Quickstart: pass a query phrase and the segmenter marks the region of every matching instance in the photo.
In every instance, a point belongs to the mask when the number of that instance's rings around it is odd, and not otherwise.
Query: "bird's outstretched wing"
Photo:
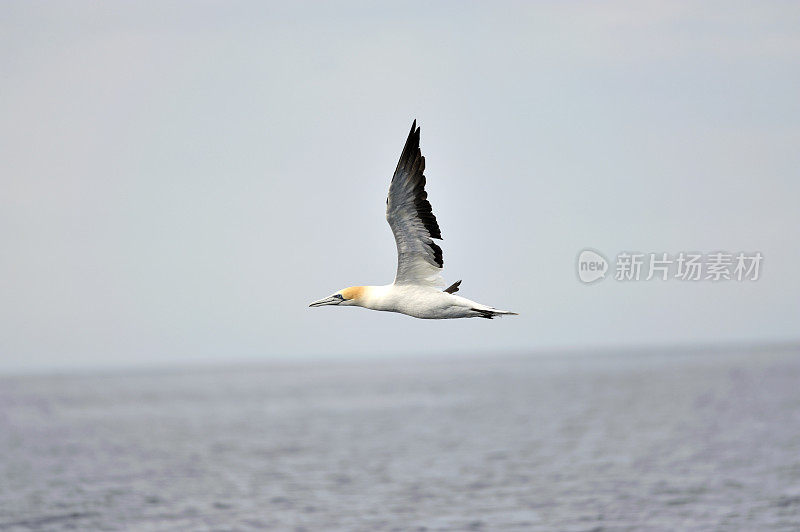
[[[387,199],[386,216],[395,238],[398,254],[398,264],[395,284],[417,284],[435,286],[442,286],[441,270],[443,265],[442,250],[432,239],[442,239],[441,232],[424,189],[426,181],[424,174],[425,160],[419,148],[420,130],[414,121],[392,179]]]

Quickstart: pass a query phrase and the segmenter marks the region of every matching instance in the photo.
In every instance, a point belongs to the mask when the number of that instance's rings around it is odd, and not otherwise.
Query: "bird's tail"
[[[478,313],[475,317],[479,317],[488,319],[492,319],[496,316],[511,315],[518,315],[518,313],[513,312],[509,311],[496,309],[488,307],[483,309],[479,308],[472,308],[472,310]]]

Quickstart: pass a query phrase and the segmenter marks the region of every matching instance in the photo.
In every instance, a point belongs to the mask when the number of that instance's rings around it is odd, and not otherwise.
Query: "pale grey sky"
[[[407,3],[391,7],[362,3],[164,2],[21,2],[0,5],[0,180],[0,371],[216,362],[306,357],[374,356],[679,343],[797,341],[800,318],[800,209],[800,5],[793,2],[721,3]],[[429,321],[350,308],[308,308],[307,303],[348,285],[391,283],[396,249],[383,212],[388,182],[413,118],[421,124],[429,197],[442,227],[446,280],[463,279],[463,296],[521,313],[517,319]],[[577,282],[575,256],[587,246],[604,252],[759,251],[765,256],[760,280],[753,283],[619,282],[609,279],[588,287]]]

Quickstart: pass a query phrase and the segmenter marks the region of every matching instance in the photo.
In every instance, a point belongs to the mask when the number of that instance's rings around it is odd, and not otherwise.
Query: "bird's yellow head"
[[[340,290],[330,296],[314,302],[309,305],[311,307],[330,305],[357,305],[360,303],[365,291],[365,287],[361,286],[355,286]]]

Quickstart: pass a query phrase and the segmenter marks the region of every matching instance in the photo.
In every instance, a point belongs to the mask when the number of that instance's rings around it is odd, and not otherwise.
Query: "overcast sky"
[[[408,3],[393,5],[279,2],[25,2],[0,5],[0,180],[0,371],[202,363],[283,358],[484,353],[615,346],[798,341],[800,319],[800,5],[794,2],[721,3]],[[349,285],[385,284],[394,280],[395,246],[383,213],[389,181],[413,118],[420,123],[429,197],[442,228],[446,281],[464,280],[459,294],[521,315],[501,320],[427,321],[355,308],[307,308],[308,303]],[[761,278],[755,282],[620,282],[610,278],[585,286],[576,277],[576,256],[588,246],[612,260],[620,252],[761,251]]]

